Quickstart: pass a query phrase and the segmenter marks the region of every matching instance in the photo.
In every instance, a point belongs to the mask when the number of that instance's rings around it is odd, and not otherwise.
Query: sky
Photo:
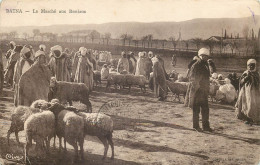
[[[45,26],[57,24],[97,24],[111,22],[151,22],[176,21],[176,22],[189,20],[196,18],[235,18],[252,16],[252,14],[256,15],[260,15],[260,0],[0,0],[1,4],[0,9],[0,26]],[[47,10],[56,9],[56,13],[40,13],[42,8]],[[7,9],[18,9],[23,13],[7,13]],[[87,13],[68,13],[68,9],[85,11]],[[58,13],[60,10],[66,10],[67,13]],[[38,10],[38,13],[33,13],[33,9]]]

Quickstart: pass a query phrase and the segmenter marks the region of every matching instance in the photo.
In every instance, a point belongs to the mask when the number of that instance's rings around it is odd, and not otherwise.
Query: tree
[[[210,50],[210,53],[213,53],[214,46],[215,46],[217,42],[213,40],[207,40],[209,39],[205,40],[204,39],[204,44],[208,46]]]
[[[16,31],[12,31],[9,33],[9,37],[13,39],[17,36],[17,32]]]
[[[123,34],[119,37],[121,38],[123,42],[123,46],[125,46],[125,43],[128,37],[128,35],[127,34]]]
[[[158,39],[154,39],[153,41],[156,46],[155,45],[156,49],[158,45]]]
[[[176,37],[171,37],[170,36],[169,41],[171,41],[174,48],[175,51],[176,49],[177,43],[178,41],[174,38]]]
[[[254,31],[252,27],[252,40],[254,40]]]
[[[39,36],[41,36],[42,42],[45,35],[45,33],[39,33]]]
[[[226,40],[227,36],[226,29],[225,30],[224,37]]]
[[[138,43],[139,41],[140,40],[137,39],[133,40],[133,41],[135,45],[135,47],[138,47]]]
[[[24,32],[23,34],[25,41],[27,39],[28,35],[28,33]]]
[[[191,42],[195,44],[197,49],[198,51],[199,49],[199,47],[202,42],[203,44],[203,40],[200,38],[195,38],[191,39]]]
[[[40,34],[40,30],[38,29],[33,29],[33,40],[35,40],[35,37]]]
[[[243,35],[246,39],[248,38],[249,28],[247,25],[245,26],[244,27],[242,31]]]
[[[186,50],[188,51],[189,43],[189,41],[185,41]]]
[[[129,42],[129,47],[131,42],[132,41],[133,37],[132,35],[128,35],[127,38],[127,39]]]
[[[106,40],[105,35],[101,35],[101,38],[104,46],[105,43],[105,38]]]
[[[107,42],[107,46],[111,37],[111,33],[105,33],[105,38]]]
[[[165,44],[166,41],[168,41],[164,39],[163,41],[162,39],[162,47],[164,50]]]
[[[154,35],[150,34],[148,35],[147,36],[148,44],[148,48],[153,46],[152,45],[153,36]]]
[[[90,39],[91,38],[92,43],[93,43],[95,39],[99,39],[100,37],[100,33],[95,30],[92,30],[90,34],[89,35]]]
[[[142,43],[142,45],[145,49],[145,41],[147,41],[148,37],[147,36],[143,36],[141,39]]]

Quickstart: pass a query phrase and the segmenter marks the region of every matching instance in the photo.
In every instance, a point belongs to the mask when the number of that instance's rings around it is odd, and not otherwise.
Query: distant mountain
[[[198,37],[205,39],[211,36],[221,36],[222,29],[227,31],[227,35],[231,35],[236,36],[238,32],[240,37],[243,37],[243,32],[246,28],[251,34],[251,29],[254,28],[254,34],[258,35],[258,31],[260,27],[260,16],[256,15],[254,20],[253,17],[237,18],[200,18],[187,21],[179,22],[154,22],[150,23],[130,22],[121,22],[98,24],[72,25],[62,25],[40,26],[35,26],[13,27],[1,27],[0,32],[5,32],[16,31],[20,34],[25,32],[31,34],[33,29],[38,29],[42,32],[49,32],[61,34],[62,33],[66,33],[77,30],[96,30],[103,34],[109,31],[112,35],[111,38],[119,38],[121,34],[127,33],[132,35],[136,38],[140,38],[145,35],[152,34],[153,38],[160,39],[168,39],[173,36],[178,39],[180,31],[182,40]]]

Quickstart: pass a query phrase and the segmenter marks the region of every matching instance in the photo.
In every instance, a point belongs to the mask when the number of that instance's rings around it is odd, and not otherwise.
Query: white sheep
[[[8,146],[9,144],[10,134],[14,132],[15,132],[16,140],[20,145],[18,134],[20,131],[24,130],[24,123],[29,116],[35,113],[38,113],[42,111],[42,110],[46,110],[48,107],[48,102],[44,100],[35,100],[30,107],[24,106],[19,106],[14,109],[11,115],[11,124],[9,129],[7,133]]]
[[[121,89],[125,84],[125,76],[122,74],[120,74],[116,72],[114,73],[109,73],[107,80],[107,83],[106,88],[110,87],[110,85],[114,85],[115,87],[116,89],[118,84],[120,88]]]
[[[187,82],[172,82],[168,80],[166,80],[166,84],[172,93],[175,94],[175,97],[176,95],[175,100],[176,98],[176,96],[179,100],[180,102],[180,94],[182,94],[185,100],[185,96],[188,88],[189,83]]]
[[[62,148],[61,139],[64,138],[64,148],[66,152],[66,142],[67,142],[74,147],[75,154],[74,157],[74,161],[77,161],[78,159],[78,144],[80,148],[81,161],[82,160],[83,162],[84,158],[84,152],[83,148],[84,140],[84,122],[83,118],[71,111],[66,110],[62,110],[58,115],[58,117],[56,133],[59,139],[60,149]]]
[[[114,145],[112,140],[113,126],[113,121],[110,116],[100,113],[87,113],[79,112],[78,115],[82,116],[84,119],[84,131],[85,135],[95,136],[99,138],[99,140],[103,143],[104,147],[104,154],[103,159],[105,159],[107,155],[107,152],[110,144],[112,152],[111,160],[112,159],[114,159]]]
[[[145,93],[146,87],[145,89],[145,85],[149,83],[145,76],[141,75],[136,75],[128,74],[126,75],[125,76],[125,80],[126,78],[125,85],[129,86],[129,92],[130,90],[132,85],[136,85],[140,87],[142,91],[143,89]]]
[[[25,121],[24,126],[25,134],[26,138],[25,151],[25,163],[27,160],[28,152],[30,147],[32,144],[32,143],[33,138],[36,142],[36,144],[44,144],[45,141],[46,145],[47,153],[49,152],[50,142],[51,138],[54,137],[55,131],[55,118],[54,114],[50,111],[44,111],[40,113],[33,114]]]
[[[61,152],[62,145],[61,141],[63,137],[64,139],[64,149],[66,152],[66,142],[67,142],[74,147],[75,152],[74,161],[78,161],[78,145],[76,144],[79,144],[80,148],[81,159],[84,160],[83,152],[84,152],[83,148],[84,138],[84,119],[78,115],[74,113],[74,111],[65,110],[66,108],[62,105],[61,105],[57,99],[53,99],[51,102],[51,106],[49,108],[54,114],[55,115],[55,119],[56,135],[58,136],[59,140],[59,149]]]

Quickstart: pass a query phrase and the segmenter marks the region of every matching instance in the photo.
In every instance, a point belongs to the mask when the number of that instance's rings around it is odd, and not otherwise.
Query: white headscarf
[[[249,65],[251,64],[255,64],[255,69],[251,71],[256,71],[256,60],[254,59],[249,59],[247,62],[247,69],[250,70]]]
[[[210,52],[209,53],[209,49],[205,48],[201,48],[198,52],[198,56],[201,58],[202,58],[201,55],[205,55],[209,56]]]

